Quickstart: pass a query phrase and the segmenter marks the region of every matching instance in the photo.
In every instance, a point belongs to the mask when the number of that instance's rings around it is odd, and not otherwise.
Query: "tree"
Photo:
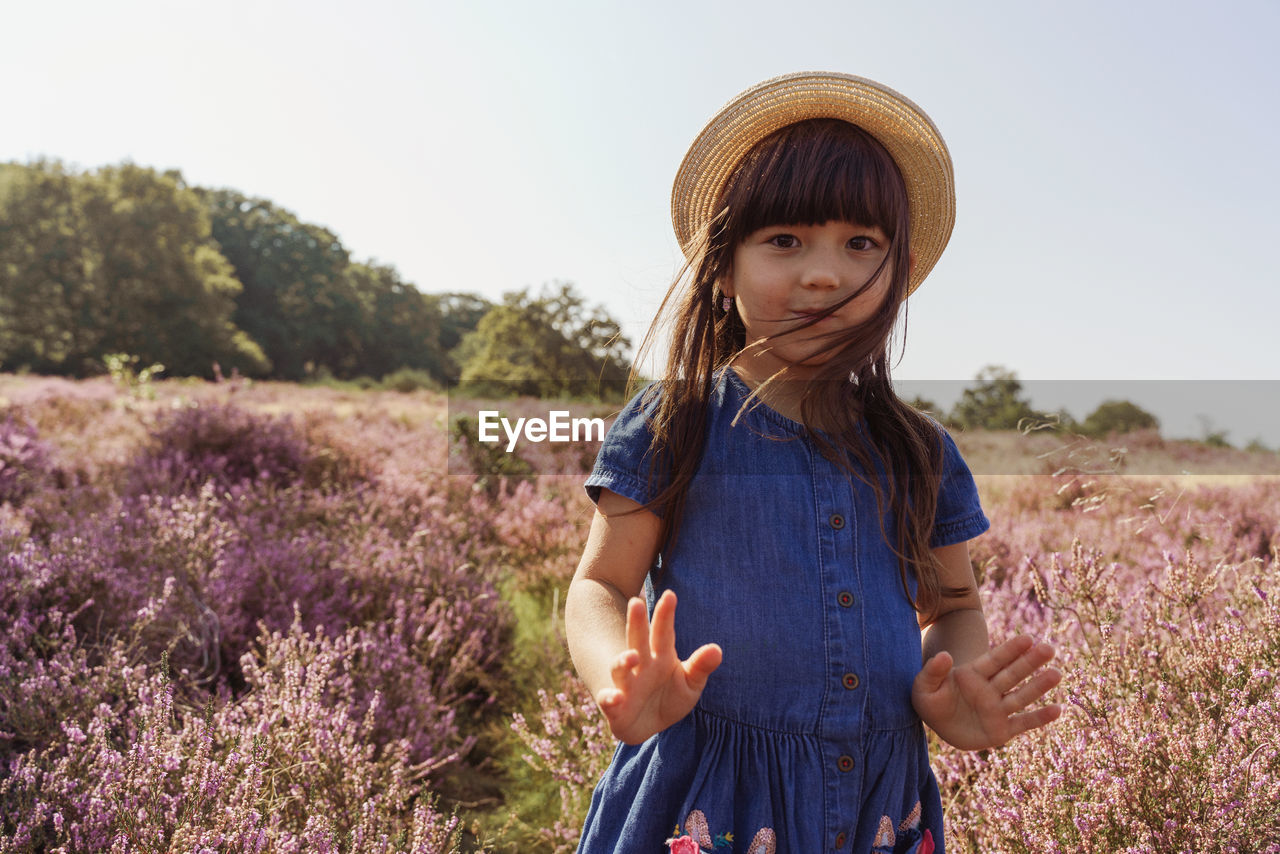
[[[362,311],[358,336],[360,349],[355,360],[357,373],[372,377],[382,377],[403,368],[425,371],[442,384],[452,377],[451,364],[441,345],[442,319],[438,299],[421,293],[412,285],[401,280],[394,268],[387,266],[353,263],[348,268],[347,274],[359,299]]]
[[[1078,427],[1079,432],[1090,437],[1100,438],[1113,434],[1121,434],[1139,430],[1158,429],[1159,423],[1155,416],[1129,401],[1107,400],[1100,404]]]
[[[359,371],[359,324],[372,308],[364,304],[348,272],[350,255],[335,234],[319,226],[301,222],[295,215],[265,200],[247,197],[231,189],[201,190],[212,217],[213,235],[244,286],[235,310],[235,322],[260,343],[273,365],[276,377],[298,381],[322,366],[339,376],[355,376]]]
[[[457,292],[440,294],[436,297],[441,317],[441,324],[439,344],[442,350],[447,354],[456,349],[467,333],[474,331],[485,314],[494,307],[493,303],[477,295]],[[455,369],[451,376],[456,379],[460,372],[454,365]]]
[[[212,376],[214,362],[257,374],[268,367],[261,350],[232,320],[240,282],[212,240],[209,218],[197,194],[185,185],[178,171],[159,172],[127,163],[117,167],[105,167],[88,176],[90,189],[84,207],[87,227],[97,246],[110,295],[102,324],[104,352],[136,354],[142,363],[164,362],[170,374]]]
[[[482,317],[474,331],[466,335],[453,355],[461,369],[461,383],[469,392],[481,396],[501,397],[508,396],[619,398],[624,392],[629,371],[625,357],[631,343],[621,336],[619,324],[598,307],[588,307],[569,283],[559,283],[543,290],[537,298],[531,297],[527,290],[508,294]]]
[[[941,410],[936,402],[917,394],[904,401],[905,403],[918,411],[936,416]]]
[[[100,315],[105,293],[91,284],[95,268],[100,266],[86,238],[78,177],[69,173],[57,162],[40,161],[30,165],[0,164],[0,365],[11,369],[20,365],[39,372],[81,373],[97,348],[100,331],[93,319]]]
[[[27,166],[7,165],[0,177],[0,343],[0,362],[44,371],[79,374],[100,370],[105,354],[130,353],[144,363],[164,363],[171,374],[212,376],[214,362],[246,372],[260,372],[268,366],[261,349],[231,320],[240,283],[212,240],[209,218],[201,202],[176,171],[161,172],[127,163],[76,176],[56,163],[40,162]]]
[[[1000,366],[990,365],[980,370],[975,378],[979,385],[965,389],[952,410],[949,420],[962,429],[976,429],[999,430],[1019,429],[1026,420],[1042,420],[1046,417],[1032,408],[1029,401],[1022,395],[1022,387],[1014,373]]]

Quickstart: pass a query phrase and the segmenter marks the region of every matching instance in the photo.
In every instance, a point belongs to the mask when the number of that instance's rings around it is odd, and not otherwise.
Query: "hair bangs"
[[[899,171],[886,150],[862,128],[837,119],[808,120],[784,128],[759,143],[746,157],[726,190],[725,208],[741,215],[725,223],[724,245],[733,246],[757,229],[780,224],[812,225],[835,220],[880,227],[891,240],[896,238],[907,214],[906,192]]]

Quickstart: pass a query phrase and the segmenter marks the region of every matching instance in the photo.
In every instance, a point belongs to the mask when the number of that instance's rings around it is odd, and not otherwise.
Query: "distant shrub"
[[[1023,394],[1023,388],[1015,373],[999,366],[991,365],[982,369],[975,377],[977,385],[965,389],[949,415],[949,422],[964,430],[984,429],[989,430],[1007,430],[1024,429],[1028,424],[1045,420],[1046,416],[1032,408],[1030,402]]]
[[[909,406],[921,412],[934,415],[936,416],[941,413],[941,409],[936,402],[920,395],[915,395],[904,401]]]
[[[479,424],[469,416],[461,415],[454,419],[451,431],[450,467],[460,466],[463,472],[476,475],[478,484],[490,497],[497,497],[506,479],[526,480],[534,474],[533,467],[517,454],[507,451],[504,443],[482,443],[471,437],[478,436]]]
[[[1233,446],[1227,438],[1227,431],[1216,430],[1206,432],[1202,439],[1203,444],[1211,448],[1232,448]]]
[[[307,374],[303,384],[307,386],[330,388],[339,391],[355,392],[376,389],[380,384],[371,377],[363,375],[347,378],[336,377],[328,367],[322,365]]]
[[[1128,400],[1107,400],[1102,403],[1077,426],[1077,430],[1084,435],[1097,438],[1146,430],[1158,430],[1159,422],[1155,416]]]
[[[441,386],[430,373],[417,369],[403,368],[383,377],[380,384],[382,388],[403,393],[409,393],[422,390],[439,391]]]
[[[140,361],[139,356],[121,353],[114,353],[102,356],[105,366],[113,381],[121,392],[138,399],[154,400],[156,396],[155,392],[154,381],[157,376],[165,371],[165,365],[157,363],[138,369]]]

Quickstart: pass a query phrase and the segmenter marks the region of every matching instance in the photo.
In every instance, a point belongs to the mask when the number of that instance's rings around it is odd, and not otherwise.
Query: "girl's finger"
[[[670,651],[674,651],[675,643],[674,619],[676,606],[676,595],[669,590],[663,593],[655,606],[649,640],[654,654],[664,654]]]
[[[991,680],[1001,671],[1017,660],[1021,656],[1031,647],[1033,642],[1031,638],[1023,634],[992,648],[974,660],[972,665],[975,672],[987,680]]]
[[[617,657],[611,667],[611,677],[615,688],[620,692],[626,692],[630,687],[634,679],[633,669],[639,664],[639,657],[635,650],[627,650]]]
[[[635,650],[642,661],[650,656],[648,616],[644,600],[637,597],[631,599],[628,604],[627,617],[627,643],[630,649]]]
[[[1011,737],[1048,724],[1054,721],[1061,715],[1062,707],[1057,704],[1051,704],[1026,712],[1011,716],[1009,720],[1012,729]]]
[[[925,663],[921,671],[922,682],[920,687],[927,692],[937,691],[944,683],[953,666],[953,657],[948,653],[944,651],[936,654]]]
[[[1055,651],[1051,645],[1042,643],[1033,645],[1023,654],[991,677],[991,686],[1000,694],[1004,696],[1053,658]]]
[[[695,691],[700,691],[704,688],[709,677],[714,670],[718,668],[722,661],[723,655],[721,648],[715,644],[707,644],[694,651],[684,664],[688,686]]]
[[[623,692],[612,688],[605,688],[597,693],[596,700],[601,709],[607,712],[617,706],[623,700]]]
[[[1062,676],[1060,671],[1051,668],[1039,672],[1033,679],[1005,696],[1002,702],[1005,709],[1011,712],[1025,708],[1039,700],[1060,683]]]

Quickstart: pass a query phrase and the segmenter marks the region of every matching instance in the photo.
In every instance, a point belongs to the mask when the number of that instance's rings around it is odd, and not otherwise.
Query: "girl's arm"
[[[919,716],[942,738],[959,749],[975,750],[998,746],[1022,732],[1050,723],[1060,715],[1061,708],[1054,704],[1023,711],[1050,691],[1062,679],[1059,671],[1044,666],[1056,655],[1053,647],[1045,643],[1036,644],[1028,636],[1019,636],[991,648],[966,542],[934,549],[943,567],[942,586],[968,586],[972,592],[965,597],[943,600],[941,613],[924,629],[923,646],[925,663],[913,686],[912,701]]]
[[[685,717],[697,702],[709,676],[722,660],[719,646],[704,645],[683,662],[676,655],[674,625],[676,598],[669,590],[657,601],[651,625],[645,603],[640,597],[645,578],[657,555],[661,520],[635,503],[606,489],[601,491],[586,547],[566,597],[566,630],[570,652],[580,675],[599,704],[616,738],[635,745]]]

